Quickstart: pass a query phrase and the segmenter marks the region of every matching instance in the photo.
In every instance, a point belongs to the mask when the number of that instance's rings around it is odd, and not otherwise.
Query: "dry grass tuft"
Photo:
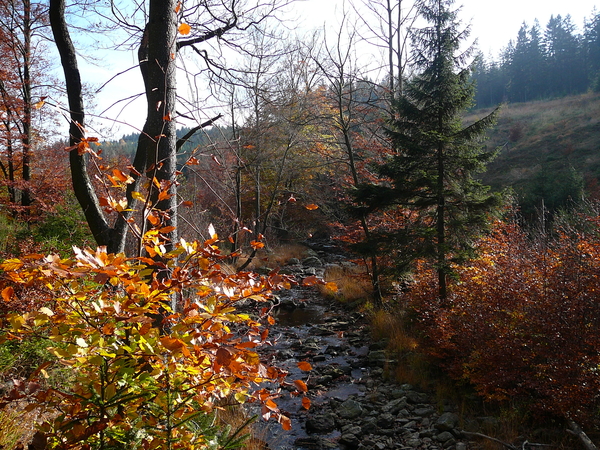
[[[219,423],[230,426],[233,433],[240,429],[239,436],[249,434],[249,437],[243,442],[242,449],[247,450],[265,450],[269,447],[266,442],[267,438],[265,428],[255,421],[252,421],[253,417],[248,412],[246,408],[242,405],[233,405],[218,410],[217,417]]]
[[[326,269],[324,279],[325,283],[334,283],[338,289],[334,291],[326,285],[319,287],[321,294],[328,298],[332,298],[343,303],[367,302],[372,296],[372,292],[373,288],[369,277],[364,268],[359,266],[333,266]]]
[[[12,450],[20,448],[27,448],[28,444],[31,442],[36,431],[35,425],[38,419],[38,415],[36,411],[27,411],[25,402],[13,402],[6,406],[0,410],[0,449],[5,450]]]
[[[251,270],[256,270],[264,267],[275,268],[279,268],[284,266],[288,263],[290,259],[295,258],[301,260],[309,256],[309,250],[306,246],[299,244],[284,244],[271,248],[264,248],[259,250],[248,267]],[[238,264],[244,262],[249,255],[245,254],[239,258]]]

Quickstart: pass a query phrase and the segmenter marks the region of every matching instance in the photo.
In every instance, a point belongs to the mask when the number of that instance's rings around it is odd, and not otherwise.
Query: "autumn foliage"
[[[429,351],[457,378],[470,382],[487,400],[511,401],[526,404],[535,411],[586,421],[598,407],[600,384],[598,373],[600,365],[600,310],[597,305],[600,276],[600,215],[580,214],[569,220],[559,220],[554,233],[533,238],[522,230],[516,222],[498,222],[493,233],[478,242],[479,257],[467,265],[456,268],[457,278],[444,305],[435,300],[435,283],[431,283],[432,269],[422,264],[417,271],[417,281],[407,298],[416,314]]]
[[[161,262],[146,257],[128,258],[121,254],[107,254],[105,250],[75,249],[74,258],[62,259],[56,255],[30,255],[21,259],[9,259],[0,265],[2,301],[12,304],[24,301],[35,291],[37,310],[4,314],[2,318],[3,340],[45,339],[55,360],[42,363],[28,380],[18,380],[2,403],[26,400],[46,418],[41,427],[52,448],[71,448],[79,444],[87,448],[110,448],[127,445],[137,448],[205,448],[206,438],[198,424],[204,416],[227,405],[255,402],[262,404],[262,418],[276,418],[285,429],[290,427],[289,420],[274,403],[279,393],[265,390],[261,385],[265,381],[285,383],[285,372],[262,364],[256,349],[268,341],[268,326],[273,320],[265,307],[253,316],[236,311],[236,307],[244,300],[265,301],[273,289],[290,288],[290,279],[276,273],[261,277],[249,272],[227,274],[222,269],[217,237],[202,243],[181,241],[174,252],[165,253],[160,237],[161,229],[148,232],[143,243],[147,252],[161,255]],[[44,379],[60,367],[68,369],[59,385],[49,383]],[[305,382],[297,380],[288,384],[294,395],[305,396]],[[311,402],[306,398],[303,404],[308,408]]]

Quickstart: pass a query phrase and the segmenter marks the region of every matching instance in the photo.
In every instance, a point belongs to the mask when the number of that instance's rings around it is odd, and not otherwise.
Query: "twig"
[[[484,438],[498,443],[512,450],[518,450],[516,449],[518,448],[511,444],[502,441],[493,437],[486,435],[480,433],[472,432],[461,431],[463,435],[470,436]]]

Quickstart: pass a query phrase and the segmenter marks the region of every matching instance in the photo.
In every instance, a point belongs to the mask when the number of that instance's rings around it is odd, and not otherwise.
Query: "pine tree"
[[[461,42],[468,37],[468,29],[461,31],[456,10],[450,10],[455,0],[425,0],[421,6],[421,15],[430,25],[413,33],[414,56],[417,63],[417,74],[405,84],[403,95],[394,104],[395,118],[391,121],[388,134],[397,154],[377,169],[382,183],[359,186],[354,197],[364,211],[370,213],[392,207],[406,208],[411,220],[392,232],[379,234],[379,242],[370,243],[371,248],[379,247],[387,240],[400,248],[396,253],[398,265],[403,266],[420,257],[427,257],[434,261],[438,270],[439,296],[443,300],[447,295],[447,279],[451,271],[452,262],[472,254],[472,243],[475,235],[484,229],[489,219],[487,214],[500,204],[500,195],[492,194],[474,177],[496,153],[483,150],[480,142],[484,133],[493,123],[497,111],[467,126],[463,126],[461,114],[472,105],[474,94],[474,86],[471,80],[471,65],[467,64],[472,48],[461,50]]]

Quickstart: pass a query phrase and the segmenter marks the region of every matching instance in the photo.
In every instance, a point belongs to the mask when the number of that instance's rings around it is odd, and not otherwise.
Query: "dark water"
[[[274,316],[277,322],[270,330],[270,336],[274,337],[274,345],[270,349],[274,364],[290,373],[287,380],[291,383],[299,379],[310,385],[311,380],[318,377],[319,368],[327,366],[352,367],[351,374],[345,381],[336,382],[324,388],[309,389],[308,396],[313,404],[309,412],[302,407],[302,397],[292,395],[284,389],[277,401],[278,407],[292,419],[292,430],[284,432],[278,424],[270,423],[261,425],[270,449],[287,450],[300,450],[304,448],[293,444],[297,439],[309,437],[304,425],[307,418],[321,404],[329,402],[332,398],[344,400],[351,395],[363,395],[364,387],[360,382],[364,372],[360,367],[356,367],[357,357],[365,352],[367,347],[350,346],[344,336],[344,331],[340,329],[344,314],[338,307],[327,304],[315,293],[313,298],[304,299],[299,308],[282,308],[275,312]],[[314,368],[312,372],[302,372],[296,364],[301,360],[308,361]],[[341,436],[339,430],[326,435],[318,435],[322,438],[334,441]],[[345,351],[336,351],[342,347]]]

